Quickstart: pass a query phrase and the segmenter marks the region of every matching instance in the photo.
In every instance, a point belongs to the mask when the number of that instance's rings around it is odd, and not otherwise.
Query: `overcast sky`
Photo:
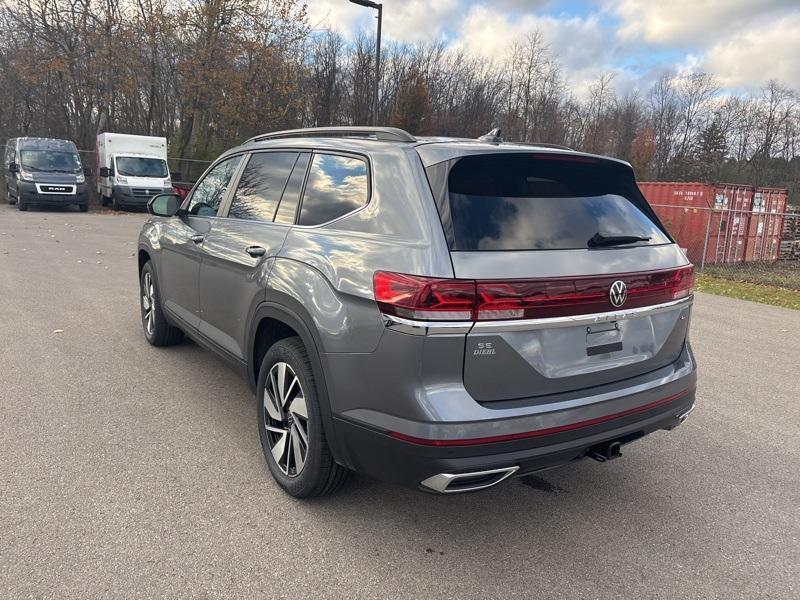
[[[580,93],[590,80],[602,72],[614,72],[617,89],[624,92],[636,87],[645,87],[665,70],[680,71],[694,69],[705,70],[716,75],[723,86],[732,90],[753,89],[773,77],[800,90],[800,0],[390,0],[384,0],[384,38],[410,43],[443,38],[450,44],[489,57],[499,56],[513,39],[535,28],[540,28],[553,51],[557,54],[574,89]],[[348,0],[308,0],[311,25],[321,28],[334,27],[349,36],[360,29],[374,32],[374,11],[351,4]]]

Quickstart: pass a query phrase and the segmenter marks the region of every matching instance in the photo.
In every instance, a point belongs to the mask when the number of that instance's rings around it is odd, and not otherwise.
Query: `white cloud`
[[[462,48],[474,55],[500,60],[512,44],[534,30],[540,31],[553,55],[560,64],[573,92],[580,97],[586,94],[591,83],[603,73],[615,74],[614,87],[623,94],[635,87],[635,76],[626,70],[612,66],[615,56],[620,50],[620,46],[609,32],[603,28],[597,16],[593,15],[584,18],[525,15],[516,17],[479,5],[468,12],[461,23],[455,46]]]
[[[409,43],[437,39],[442,36],[446,26],[464,8],[460,0],[438,0],[432,3],[426,0],[384,0],[382,34],[385,38]],[[308,5],[310,25],[320,29],[336,29],[349,34],[360,27],[371,35],[375,32],[377,11],[350,3],[346,0],[310,0]]]
[[[489,8],[483,5],[477,5],[470,10],[461,22],[458,38],[455,44],[476,55],[492,58],[500,58],[512,44],[534,30],[541,31],[547,43],[563,64],[572,67],[581,67],[595,63],[609,52],[608,36],[601,28],[595,15],[584,18],[574,17],[558,18],[550,16],[537,16],[529,14],[516,17]]]
[[[387,37],[398,41],[409,42],[427,41],[441,37],[447,25],[453,21],[457,15],[463,11],[462,3],[457,0],[437,0],[433,2],[426,0],[396,0],[392,2],[384,1],[383,28]]]
[[[744,29],[721,40],[711,47],[700,61],[703,69],[716,75],[725,87],[757,87],[774,78],[796,89],[800,88],[800,12],[756,27]]]
[[[500,9],[523,12],[533,12],[534,10],[543,8],[547,5],[552,3],[552,0],[494,0],[492,4]]]
[[[618,33],[622,39],[642,39],[648,42],[662,44],[682,44],[703,48],[710,42],[728,37],[732,31],[747,27],[754,22],[774,17],[776,13],[800,8],[796,0],[607,0],[607,6],[623,21]]]
[[[345,0],[311,0],[308,4],[309,24],[313,27],[320,29],[336,29],[343,32],[349,32],[358,26],[360,21],[366,21],[369,13],[375,12],[362,7],[355,5]]]

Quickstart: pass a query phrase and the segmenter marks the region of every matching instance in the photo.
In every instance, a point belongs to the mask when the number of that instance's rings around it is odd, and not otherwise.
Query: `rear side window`
[[[308,176],[302,202],[298,225],[319,225],[336,219],[365,205],[368,199],[367,165],[363,159],[339,155],[315,154]]]
[[[269,152],[253,154],[242,172],[237,189],[228,213],[229,217],[247,220],[272,222],[280,199],[298,156],[295,152]]]
[[[589,240],[599,233],[602,237],[631,236],[648,239],[624,245],[649,245],[670,243],[669,239],[658,225],[649,207],[641,196],[630,173],[620,165],[597,159],[533,153],[498,153],[494,154],[467,156],[453,161],[447,179],[447,185],[437,203],[451,251],[464,251],[583,249],[589,247]]]

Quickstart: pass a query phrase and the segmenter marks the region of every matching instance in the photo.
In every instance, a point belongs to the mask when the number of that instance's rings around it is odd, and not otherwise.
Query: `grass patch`
[[[800,289],[788,289],[771,285],[765,285],[746,281],[742,281],[711,275],[707,273],[696,275],[696,289],[703,292],[778,306],[793,309],[800,310]]]
[[[735,264],[713,264],[705,266],[704,275],[709,275],[718,278],[786,289],[800,291],[800,261],[779,261],[777,262],[747,262]]]

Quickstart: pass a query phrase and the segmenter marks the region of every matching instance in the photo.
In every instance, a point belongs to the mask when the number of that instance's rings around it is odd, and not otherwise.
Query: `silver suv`
[[[693,268],[642,197],[628,163],[553,146],[504,143],[496,131],[480,139],[416,138],[399,129],[358,127],[299,130],[260,135],[223,154],[204,174],[184,202],[170,193],[153,197],[138,245],[142,318],[146,340],[158,346],[176,343],[185,334],[227,359],[249,382],[257,397],[256,414],[264,456],[275,480],[288,494],[307,498],[336,490],[350,470],[432,492],[455,493],[487,488],[504,480],[587,457],[606,461],[620,456],[620,447],[653,431],[677,427],[694,407],[696,366],[687,338],[693,297]]]

